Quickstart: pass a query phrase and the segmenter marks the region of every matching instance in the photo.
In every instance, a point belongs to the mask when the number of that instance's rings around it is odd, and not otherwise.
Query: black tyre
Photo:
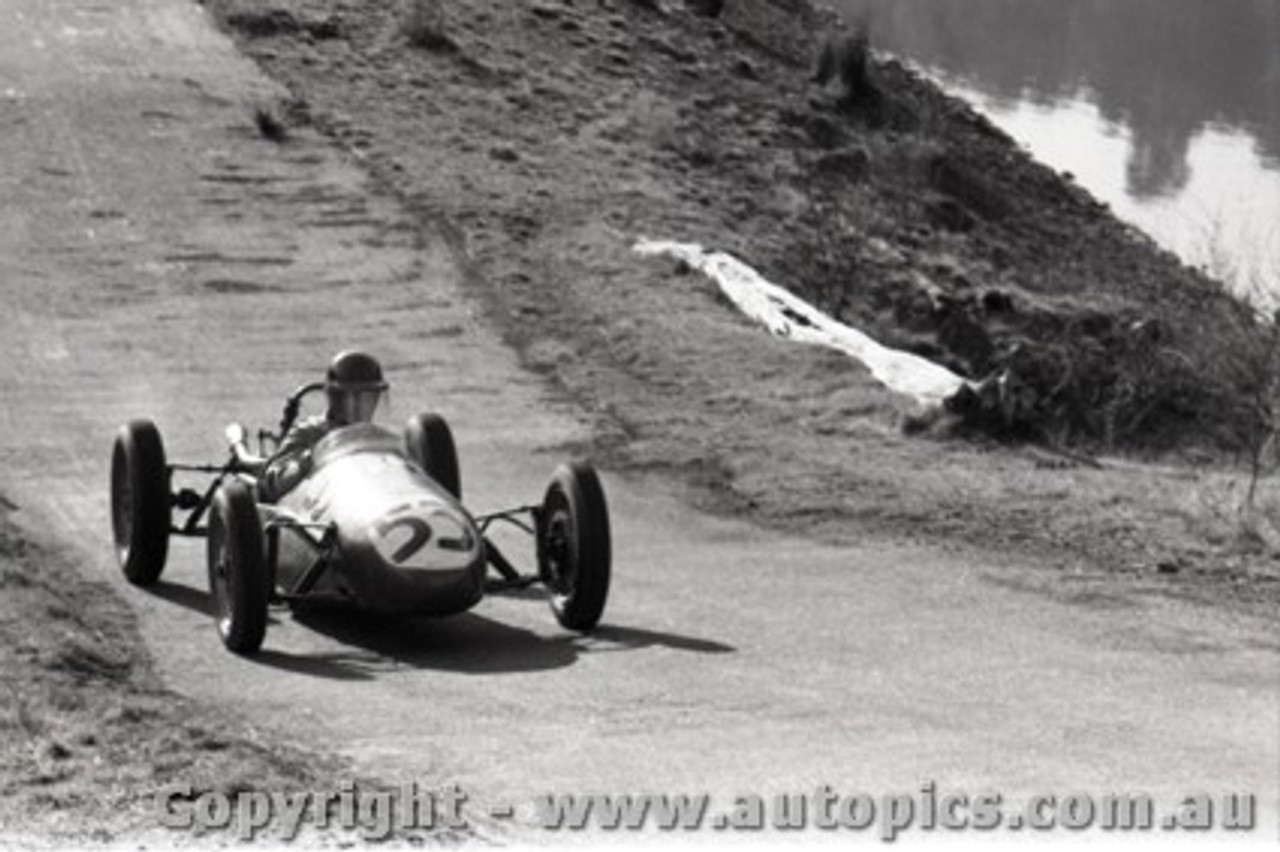
[[[156,582],[163,570],[167,557],[171,519],[171,508],[166,457],[159,431],[150,420],[135,420],[121,427],[114,441],[111,470],[111,511],[114,542],[118,560],[124,574],[132,584],[144,586]]]
[[[594,469],[586,463],[575,462],[561,466],[556,470],[543,501],[538,532],[538,554],[539,572],[549,591],[552,610],[561,626],[578,631],[589,631],[597,625],[603,613],[609,589],[611,569],[611,545],[608,512],[602,488]]]
[[[411,418],[406,425],[404,436],[406,452],[409,458],[422,468],[431,478],[457,499],[461,499],[461,482],[459,462],[451,431],[443,417],[433,413],[422,413]]]
[[[237,480],[223,484],[214,496],[210,511],[208,535],[208,566],[210,586],[215,603],[218,631],[225,646],[234,653],[250,656],[260,648],[265,636],[270,592],[270,580],[264,556],[264,536],[255,500],[248,486]]]

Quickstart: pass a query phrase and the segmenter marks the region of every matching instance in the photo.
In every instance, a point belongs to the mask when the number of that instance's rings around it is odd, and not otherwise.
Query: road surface
[[[113,429],[125,419],[147,415],[160,425],[172,459],[219,460],[224,423],[274,424],[285,392],[317,376],[338,348],[370,348],[387,365],[397,418],[426,408],[443,412],[458,435],[467,500],[478,511],[539,498],[551,468],[589,434],[582,414],[525,370],[480,317],[443,242],[368,184],[357,162],[306,131],[280,146],[255,133],[252,108],[282,95],[186,0],[5,0],[0,18],[0,399],[0,489],[23,508],[18,520],[74,542],[86,572],[107,576],[135,609],[164,679],[179,691],[233,708],[275,735],[349,756],[358,770],[389,779],[462,784],[479,812],[546,792],[805,792],[824,782],[844,791],[911,792],[930,779],[942,789],[1006,793],[1142,791],[1168,799],[1190,791],[1250,791],[1271,811],[1277,792],[1277,646],[1273,626],[1166,599],[1117,597],[1033,592],[1046,569],[975,551],[880,544],[838,549],[691,512],[664,481],[604,474],[616,529],[615,583],[603,630],[589,639],[562,632],[539,599],[486,600],[473,613],[447,620],[398,622],[275,614],[262,655],[247,661],[222,651],[211,620],[200,543],[176,543],[161,586],[146,592],[123,583],[110,556],[106,475]]]

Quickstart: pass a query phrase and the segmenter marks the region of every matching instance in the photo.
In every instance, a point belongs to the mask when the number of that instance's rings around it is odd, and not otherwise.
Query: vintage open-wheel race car
[[[451,432],[443,417],[427,413],[413,416],[400,434],[373,423],[359,423],[330,430],[311,450],[304,475],[280,494],[268,493],[262,474],[265,465],[248,460],[245,429],[234,423],[226,429],[230,457],[222,464],[185,464],[168,462],[159,429],[144,418],[124,424],[115,437],[111,468],[111,513],[116,555],[127,580],[142,587],[156,582],[166,565],[170,535],[206,537],[208,574],[220,635],[227,648],[239,654],[253,654],[263,645],[270,606],[317,599],[337,600],[378,612],[445,616],[472,608],[488,593],[543,584],[560,625],[576,631],[590,631],[602,617],[610,585],[611,548],[608,510],[599,478],[588,462],[565,463],[556,468],[541,502],[474,516],[462,505],[458,458]],[[487,534],[499,522],[527,532],[533,539],[537,571],[520,572]],[[268,469],[305,396],[324,385],[306,384],[288,397],[279,431],[260,430],[259,447]],[[203,490],[173,486],[176,474],[212,476]]]

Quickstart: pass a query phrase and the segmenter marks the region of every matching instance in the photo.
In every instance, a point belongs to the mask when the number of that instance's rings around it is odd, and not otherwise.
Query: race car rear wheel
[[[118,561],[126,578],[135,585],[150,585],[158,579],[166,563],[171,520],[169,477],[163,444],[157,427],[150,420],[135,420],[121,427],[114,441],[111,471],[111,510],[114,542]]]
[[[411,418],[406,425],[404,436],[406,452],[409,458],[419,466],[436,482],[457,499],[461,499],[461,486],[460,469],[455,444],[450,430],[445,420],[439,415],[432,413],[421,413]]]
[[[539,573],[549,591],[551,607],[561,626],[578,631],[588,631],[595,627],[602,615],[609,589],[611,569],[611,546],[608,510],[598,476],[590,465],[578,462],[559,466],[546,492],[539,517],[538,540]]]
[[[255,500],[248,486],[237,480],[223,484],[214,496],[210,512],[207,546],[210,587],[214,599],[218,630],[224,645],[235,654],[251,655],[261,647],[266,631],[270,583],[264,552],[264,536]]]

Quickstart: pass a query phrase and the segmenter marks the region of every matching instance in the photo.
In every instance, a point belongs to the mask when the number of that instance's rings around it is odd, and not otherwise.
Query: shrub
[[[255,124],[260,134],[264,138],[277,143],[282,143],[288,140],[288,129],[286,125],[276,114],[274,110],[266,106],[257,106],[254,115]]]
[[[453,51],[458,47],[446,31],[446,19],[443,0],[409,0],[401,26],[401,31],[411,45],[431,51]]]
[[[863,19],[855,25],[851,32],[843,32],[830,35],[824,41],[819,54],[817,65],[813,78],[818,85],[824,85],[833,79],[838,79],[842,85],[844,97],[848,103],[859,104],[873,97],[877,92],[870,74],[869,22]]]

